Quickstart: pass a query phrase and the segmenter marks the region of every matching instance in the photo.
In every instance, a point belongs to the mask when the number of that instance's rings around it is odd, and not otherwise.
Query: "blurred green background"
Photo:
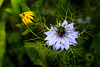
[[[100,67],[100,25],[100,0],[0,0],[0,67]],[[50,48],[43,47],[43,40],[35,39],[37,40],[31,40],[32,38],[36,38],[35,37],[31,32],[27,31],[27,28],[23,23],[19,14],[26,11],[34,11],[36,14],[37,15],[36,20],[39,19],[37,22],[40,23],[45,23],[46,21],[46,25],[50,28],[50,24],[56,24],[56,21],[60,21],[59,20],[63,21],[66,16],[66,11],[68,11],[67,13],[69,24],[73,19],[76,24],[77,28],[80,32],[84,31],[83,32],[77,40],[78,42],[78,46],[75,47],[71,46],[77,51],[71,54],[67,54],[71,52],[70,51],[68,52],[64,51],[62,52],[58,51],[54,52],[51,46],[51,50]],[[43,34],[44,29],[42,32],[42,33],[36,33],[42,30],[40,28],[38,31],[34,24],[33,26],[35,27],[31,27],[32,31],[33,29],[35,33],[44,39],[45,37],[45,35]],[[81,16],[82,20],[83,21],[87,21],[86,18],[87,17],[91,18],[89,19],[91,20],[86,23],[80,23],[76,20],[80,18]],[[75,58],[71,57],[74,56],[75,56]],[[82,50],[79,49],[83,48],[82,49]],[[81,52],[81,56],[80,54]]]

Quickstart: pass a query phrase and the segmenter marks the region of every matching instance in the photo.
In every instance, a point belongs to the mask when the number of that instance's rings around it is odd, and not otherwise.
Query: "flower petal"
[[[69,42],[67,38],[65,38],[66,44],[64,44],[65,49],[68,50],[69,48]]]
[[[44,34],[48,35],[52,33],[51,31],[48,31],[44,33]]]
[[[60,42],[59,45],[58,43],[55,47],[56,49],[54,50],[58,50],[61,46]]]
[[[76,39],[75,41],[75,37],[71,36],[68,36],[67,39],[71,42],[77,44]]]
[[[62,44],[66,44],[66,39],[64,38],[62,38],[61,41]]]
[[[48,41],[45,43],[49,43],[49,39]]]
[[[61,46],[61,42],[60,44],[61,40],[62,39],[58,38],[57,43],[55,45],[55,50],[58,50]]]
[[[63,26],[65,26],[66,27],[68,23],[66,19],[65,19],[62,25]]]
[[[56,43],[57,39],[58,40],[56,36],[52,37],[52,38],[49,42],[49,46],[50,46]]]
[[[76,44],[71,42],[70,41],[70,45],[72,45],[76,46]]]
[[[59,27],[61,25],[59,22]]]
[[[75,32],[77,31],[69,33],[68,34],[73,37],[78,38],[78,35],[76,35],[80,32]]]
[[[64,45],[62,43],[61,47],[62,51],[64,49]]]
[[[74,29],[74,23],[70,23],[72,24],[68,24],[67,29],[68,30],[70,30]]]
[[[55,29],[54,28],[51,24],[51,28],[50,29],[51,31]]]
[[[51,34],[47,36],[44,40],[49,40],[54,36]]]

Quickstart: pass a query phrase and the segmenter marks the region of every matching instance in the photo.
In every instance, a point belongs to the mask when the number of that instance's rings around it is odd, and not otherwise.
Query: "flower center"
[[[64,37],[65,35],[65,28],[61,26],[57,27],[57,32],[59,37]]]

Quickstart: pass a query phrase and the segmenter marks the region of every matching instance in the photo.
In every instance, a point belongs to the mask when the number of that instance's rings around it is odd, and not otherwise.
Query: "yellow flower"
[[[27,25],[29,23],[36,23],[34,19],[35,17],[34,18],[34,13],[31,11],[27,11],[25,12],[20,14],[21,17],[24,24]]]

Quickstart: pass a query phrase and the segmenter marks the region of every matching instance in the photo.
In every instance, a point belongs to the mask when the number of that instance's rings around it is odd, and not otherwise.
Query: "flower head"
[[[34,16],[33,12],[29,11],[27,11],[19,15],[23,18],[22,19],[23,23],[26,25],[29,23],[35,23]]]
[[[86,54],[86,60],[89,61],[93,61],[94,60],[94,56],[90,53],[88,54]]]
[[[77,19],[80,25],[81,24],[86,24],[90,22],[91,20],[91,19],[88,15],[85,19],[84,21],[82,17],[81,17]]]
[[[79,37],[76,35],[80,32],[75,31],[74,24],[75,23],[68,24],[67,20],[64,20],[63,24],[58,23],[60,24],[59,25],[55,27],[54,28],[51,24],[51,27],[49,31],[48,31],[44,33],[48,36],[44,39],[48,41],[45,43],[49,43],[49,46],[53,45],[53,49],[56,50],[58,50],[60,47],[63,51],[64,47],[67,51],[68,50],[70,45],[76,45],[77,43],[75,39]]]

